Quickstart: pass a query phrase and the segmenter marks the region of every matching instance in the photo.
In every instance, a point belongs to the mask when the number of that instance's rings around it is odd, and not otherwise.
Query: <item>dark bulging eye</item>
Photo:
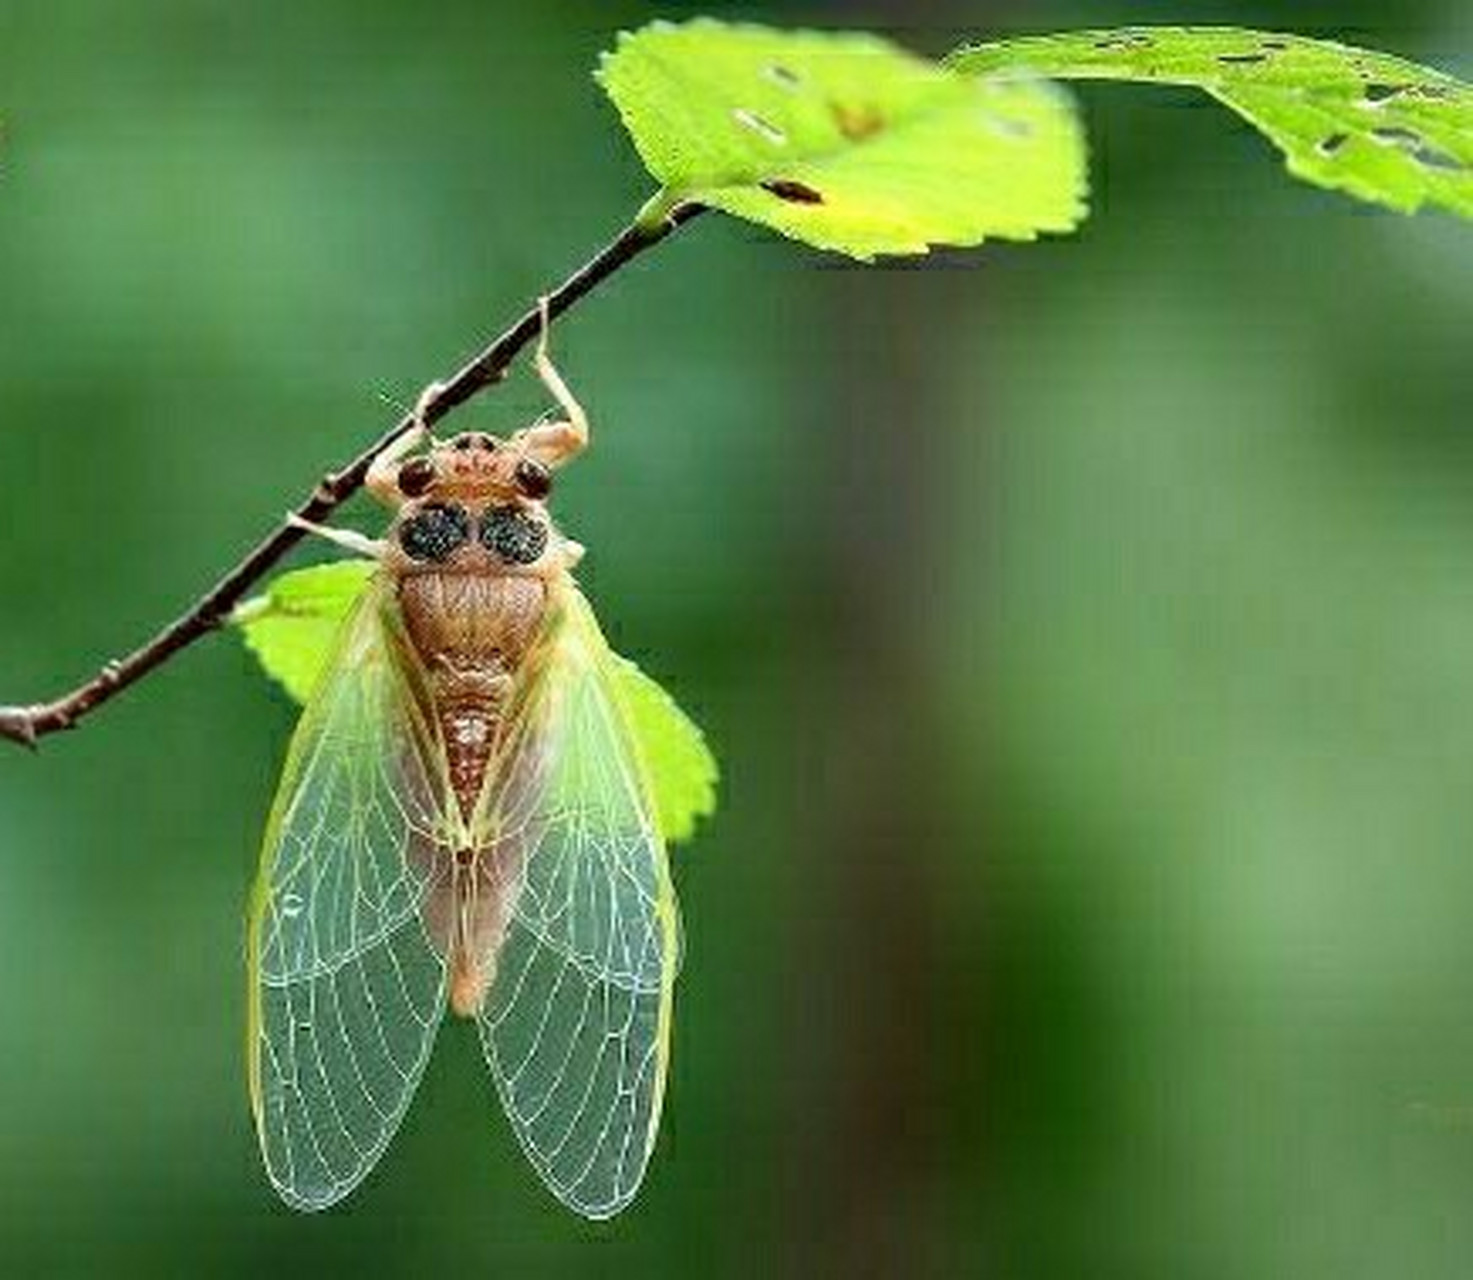
[[[471,450],[472,444],[472,437],[468,434],[463,434],[456,437],[452,442],[452,446],[455,450],[463,452]]]
[[[400,467],[397,479],[398,488],[404,496],[412,498],[420,497],[429,489],[436,479],[436,468],[430,459],[422,457],[409,460]]]
[[[542,463],[532,458],[524,458],[518,463],[515,473],[515,479],[518,489],[528,498],[539,500],[547,496],[552,489],[553,479],[551,471]]]
[[[471,523],[468,514],[460,505],[428,504],[402,523],[399,530],[400,545],[411,559],[435,563],[443,562],[470,539]]]
[[[481,518],[479,537],[483,546],[505,562],[524,565],[534,563],[542,554],[548,543],[548,530],[545,524],[514,506],[501,506],[488,509]]]

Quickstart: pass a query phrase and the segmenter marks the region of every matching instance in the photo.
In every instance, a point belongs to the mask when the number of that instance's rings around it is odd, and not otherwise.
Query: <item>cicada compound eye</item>
[[[538,560],[546,548],[548,540],[548,528],[543,522],[512,505],[489,508],[482,516],[480,526],[480,541],[485,548],[507,563],[528,565]]]
[[[435,465],[429,458],[422,457],[409,460],[400,467],[397,478],[397,485],[401,493],[407,498],[417,498],[423,496],[435,482],[437,475]]]
[[[437,563],[444,561],[470,539],[471,525],[469,514],[459,505],[430,503],[403,522],[399,530],[400,543],[406,554],[413,560]]]

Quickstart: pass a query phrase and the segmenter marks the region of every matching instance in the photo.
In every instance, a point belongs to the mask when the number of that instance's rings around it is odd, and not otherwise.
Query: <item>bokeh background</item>
[[[586,1225],[555,1206],[514,1147],[467,1029],[449,1027],[403,1130],[375,1176],[332,1214],[301,1218],[277,1204],[256,1163],[242,1059],[242,905],[293,710],[229,636],[203,643],[70,736],[0,755],[0,1270],[7,1274],[909,1275],[1203,1277],[1466,1277],[1473,1256],[1473,235],[1446,216],[1390,216],[1293,183],[1248,128],[1185,91],[1087,86],[1095,212],[1079,236],[864,270],[708,217],[619,277],[557,331],[561,364],[594,415],[596,448],[560,489],[563,524],[591,546],[585,581],[616,645],[662,678],[705,727],[725,766],[722,812],[675,861],[688,935],[666,1122],[641,1200],[615,1223]],[[615,230],[648,186],[588,71],[615,31],[655,15],[634,3],[0,1],[0,701],[55,693],[175,613],[330,467],[385,427],[394,411]],[[1171,18],[1278,26],[1362,42],[1473,74],[1473,12],[1464,1],[1153,5],[883,1],[701,7],[786,24],[876,26],[936,54],[970,34]],[[524,375],[458,420],[505,431],[543,406]]]

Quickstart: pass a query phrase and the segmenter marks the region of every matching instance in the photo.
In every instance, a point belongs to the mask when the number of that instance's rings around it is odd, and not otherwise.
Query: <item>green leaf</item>
[[[287,573],[273,580],[264,594],[240,605],[230,618],[263,667],[300,704],[308,699],[331,651],[337,631],[377,566],[369,560],[342,560]],[[699,728],[684,714],[668,693],[632,662],[616,655],[613,668],[651,779],[658,820],[667,841],[674,843],[690,838],[699,819],[715,812],[718,769]]]
[[[686,716],[667,691],[631,661],[616,656],[615,666],[620,678],[620,691],[653,784],[659,825],[667,841],[675,843],[690,839],[699,820],[715,813],[718,767],[698,726]]]
[[[369,560],[343,560],[286,573],[272,581],[265,594],[242,603],[232,614],[231,622],[240,627],[247,647],[253,652],[269,676],[277,680],[294,700],[304,704],[315,687],[340,625],[377,566]]]
[[[779,31],[700,19],[680,25],[658,22],[620,38],[615,52],[604,55],[597,77],[615,104],[646,166],[663,187],[651,207],[658,213],[686,200],[711,205],[811,245],[867,260],[878,254],[921,254],[931,244],[975,245],[988,238],[1032,240],[1041,232],[1069,232],[1085,216],[1085,166],[1082,133],[1070,99],[1042,80],[993,82],[956,74],[871,35]]]
[[[1390,55],[1292,35],[1215,27],[1139,27],[1114,30],[1089,30],[976,45],[956,50],[946,62],[958,70],[989,75],[1140,81],[1200,87],[1260,130],[1284,152],[1289,170],[1304,180],[1409,213],[1432,204],[1473,217],[1473,88],[1445,74]]]

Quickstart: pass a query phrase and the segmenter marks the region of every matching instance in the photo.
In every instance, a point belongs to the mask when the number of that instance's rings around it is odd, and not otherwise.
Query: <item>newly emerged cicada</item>
[[[375,461],[366,485],[396,513],[383,540],[317,529],[380,565],[343,629],[293,737],[267,831],[249,923],[249,1092],[270,1180],[291,1206],[320,1210],[347,1195],[378,1161],[409,1105],[445,1010],[474,1021],[507,1117],[540,1177],[561,1201],[588,1217],[608,1217],[627,1205],[639,1186],[657,1131],[666,1074],[678,940],[677,907],[647,772],[617,683],[614,658],[570,572],[583,549],[559,534],[545,510],[555,469],[587,446],[587,419],[546,356],[546,307],[536,366],[564,415],[503,440],[465,433],[411,457],[428,433],[416,431]]]

